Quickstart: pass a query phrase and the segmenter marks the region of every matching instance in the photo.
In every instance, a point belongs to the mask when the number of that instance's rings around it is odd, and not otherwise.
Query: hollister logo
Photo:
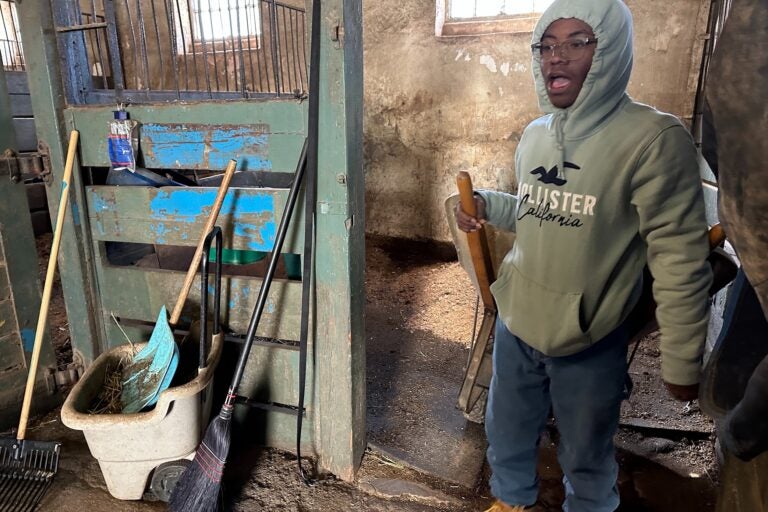
[[[568,181],[564,178],[558,177],[558,166],[554,165],[548,172],[543,166],[538,167],[529,173],[533,175],[539,175],[538,181],[539,181],[545,184],[552,184],[558,186],[562,186]],[[568,168],[578,170],[580,167],[570,162],[564,162],[564,168]]]

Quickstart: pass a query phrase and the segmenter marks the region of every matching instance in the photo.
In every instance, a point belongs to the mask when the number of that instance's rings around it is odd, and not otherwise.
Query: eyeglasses
[[[587,54],[588,46],[597,43],[597,38],[576,38],[566,40],[560,43],[552,44],[540,42],[531,45],[532,52],[535,59],[545,61],[549,61],[554,58],[556,53],[563,59],[573,61],[581,59]]]

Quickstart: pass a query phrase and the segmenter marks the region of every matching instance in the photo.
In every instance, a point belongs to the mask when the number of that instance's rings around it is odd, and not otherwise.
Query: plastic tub
[[[169,388],[162,392],[154,409],[134,414],[91,414],[87,412],[102,388],[108,366],[118,364],[120,360],[131,355],[131,347],[127,345],[119,346],[99,356],[88,369],[69,395],[62,408],[61,417],[65,426],[77,430],[82,430],[92,455],[97,459],[111,496],[123,500],[140,500],[143,495],[153,469],[164,463],[184,459],[192,459],[206,429],[210,413],[213,375],[222,352],[223,334],[218,334],[212,338],[206,367],[199,371],[196,377],[185,384]]]

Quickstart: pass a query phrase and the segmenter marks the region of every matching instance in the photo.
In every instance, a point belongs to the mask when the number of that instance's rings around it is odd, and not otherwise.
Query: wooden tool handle
[[[30,361],[18,430],[16,436],[17,440],[23,440],[25,436],[34,388],[36,376],[48,314],[63,227],[65,215],[67,208],[70,183],[79,136],[79,131],[73,130],[70,137],[63,178],[62,178],[60,198],[55,227],[41,302],[32,354]]]
[[[494,308],[494,302],[490,289],[490,285],[493,279],[493,269],[485,232],[482,228],[480,230],[466,233],[471,257],[480,292],[481,299],[486,307]],[[459,192],[461,209],[466,213],[474,217],[477,215],[476,207],[471,178],[468,172],[460,171],[456,179]]]
[[[170,325],[174,327],[180,318],[182,309],[190,290],[202,258],[203,248],[207,234],[211,231],[216,221],[227,192],[228,188],[235,171],[237,162],[233,159],[229,163],[227,167],[222,181],[219,186],[218,193],[201,235],[191,264],[188,271],[179,296],[170,318]]]
[[[717,223],[710,228],[708,232],[708,237],[710,250],[714,250],[716,247],[720,246],[725,242],[726,236],[723,228],[721,224]]]

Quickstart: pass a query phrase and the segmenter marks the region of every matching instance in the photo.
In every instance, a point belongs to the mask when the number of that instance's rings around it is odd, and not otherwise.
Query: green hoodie
[[[665,381],[683,386],[698,382],[708,319],[708,289],[711,282],[704,206],[695,148],[688,132],[675,117],[630,100],[626,92],[632,65],[632,17],[620,0],[558,0],[542,16],[532,37],[537,43],[548,26],[559,18],[577,18],[591,26],[598,41],[590,70],[574,105],[562,110],[550,104],[538,62],[532,63],[540,106],[547,115],[532,122],[523,133],[516,154],[517,195],[481,190],[485,203],[488,223],[517,233],[515,245],[505,258],[492,288],[500,318],[512,333],[547,356],[565,356],[584,350],[610,333],[625,320],[640,296],[642,268],[647,263],[654,278],[653,293],[658,305],[656,314],[661,330],[662,374]]]

